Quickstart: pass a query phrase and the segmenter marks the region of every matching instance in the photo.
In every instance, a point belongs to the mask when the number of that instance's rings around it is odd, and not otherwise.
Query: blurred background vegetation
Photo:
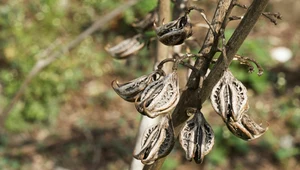
[[[22,169],[27,170],[88,170],[104,170],[127,169],[130,162],[140,118],[134,107],[119,98],[110,87],[111,80],[117,79],[124,82],[146,73],[152,69],[153,57],[153,48],[142,50],[138,55],[122,61],[115,60],[105,52],[104,47],[108,44],[114,44],[137,33],[130,24],[145,15],[156,6],[157,0],[141,1],[112,20],[100,30],[88,37],[78,46],[59,58],[34,77],[21,98],[14,106],[4,123],[5,131],[0,138],[0,169],[11,170]],[[249,114],[256,120],[269,127],[268,131],[259,139],[249,142],[245,142],[231,135],[218,115],[214,113],[208,101],[204,104],[203,112],[214,129],[216,137],[214,148],[206,157],[204,163],[200,165],[185,160],[183,151],[177,144],[165,163],[163,169],[167,170],[196,169],[294,169],[300,169],[300,65],[299,47],[300,37],[299,2],[290,0],[285,1],[279,0],[275,1],[271,0],[267,10],[282,13],[283,19],[276,27],[262,16],[238,54],[254,58],[262,65],[265,71],[263,76],[258,77],[255,73],[251,74],[247,73],[247,68],[235,62],[230,67],[234,75],[248,87],[248,93],[250,100],[250,107]],[[58,49],[67,44],[96,21],[127,1],[119,0],[8,0],[1,0],[0,8],[0,113],[7,106],[33,67],[43,54],[48,47]],[[292,57],[284,62],[277,59],[270,52],[278,47],[284,47],[292,52]],[[201,1],[197,2],[206,10],[211,19],[217,1]],[[228,38],[238,22],[234,22],[226,32]],[[250,1],[240,1],[248,5]]]

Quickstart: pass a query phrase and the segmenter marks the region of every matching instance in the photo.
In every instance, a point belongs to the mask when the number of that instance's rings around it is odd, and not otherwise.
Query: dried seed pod
[[[157,70],[152,73],[148,75],[145,75],[133,80],[123,84],[118,84],[118,83],[115,79],[112,83],[112,87],[117,94],[125,100],[131,102],[135,101],[135,100],[140,93],[145,89],[148,84],[154,81],[157,81],[161,79],[165,76],[165,72],[164,74],[163,70]]]
[[[158,12],[157,8],[151,11],[141,20],[137,22],[133,23],[133,27],[134,27],[140,31],[143,32],[151,28],[152,28],[153,24],[158,21]]]
[[[211,127],[206,121],[202,113],[198,110],[194,114],[192,118],[186,122],[181,131],[179,137],[179,141],[183,149],[185,150],[186,154],[186,159],[190,161],[194,159],[196,163],[201,163],[203,160],[204,156],[208,154],[211,150],[214,144],[214,133]]]
[[[175,71],[164,77],[164,78],[154,82],[150,83],[136,100],[135,103],[137,110],[141,113],[148,116],[149,117],[153,118],[159,115],[164,114],[172,110],[177,104],[179,100],[180,95],[179,90],[179,86],[178,77],[176,71]]]
[[[192,35],[192,26],[189,21],[187,14],[175,20],[168,23],[158,27],[154,24],[155,30],[158,37],[159,41],[168,46],[178,45],[181,44],[188,38]]]
[[[161,91],[163,87],[163,80],[162,80],[153,81],[153,82],[149,84],[148,85],[138,97],[135,101],[135,104],[137,111],[144,115],[146,115],[144,111],[143,103],[151,96],[157,95],[159,93],[155,91]]]
[[[257,138],[264,134],[265,132],[268,128],[264,128],[255,122],[246,114],[244,114],[241,120],[237,121],[232,120],[234,119],[229,119],[229,120],[226,124],[228,128],[233,134],[242,139],[247,140],[252,140]]]
[[[247,112],[249,108],[247,94],[247,90],[245,86],[240,82],[236,79],[234,77],[229,70],[225,71],[223,76],[213,89],[210,97],[212,105],[216,112],[222,117],[228,128],[233,134],[242,139],[246,140],[250,140],[255,139],[262,135],[266,130],[262,127],[254,122],[245,112]]]
[[[225,122],[229,116],[233,118],[236,121],[240,119],[243,115],[243,113],[247,111],[249,108],[248,102],[247,91],[246,87],[239,81],[235,78],[229,70],[226,70],[223,76],[216,85],[215,85],[213,89],[210,97],[212,105],[215,111],[222,117]]]
[[[157,125],[146,130],[144,137],[142,141],[142,148],[140,152],[136,155],[134,155],[135,158],[141,160],[142,163],[148,165],[154,163],[156,160],[166,156],[170,153],[173,147],[175,142],[174,133],[172,122],[172,121],[169,115],[166,115],[166,116],[162,118],[161,122]]]
[[[142,48],[144,47],[144,42],[142,42],[141,38],[141,34],[139,34],[131,38],[129,38],[112,47],[108,47],[110,46],[105,47],[105,50],[111,54],[114,58],[118,59],[122,59],[126,58],[126,57],[134,54]]]

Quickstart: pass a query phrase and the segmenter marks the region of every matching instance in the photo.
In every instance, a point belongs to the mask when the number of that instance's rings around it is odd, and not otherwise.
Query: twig
[[[17,92],[14,96],[10,103],[5,107],[0,115],[0,129],[3,130],[4,124],[5,121],[9,113],[14,106],[19,100],[24,93],[25,90],[28,86],[31,81],[39,72],[58,58],[64,54],[65,54],[71,50],[75,47],[86,38],[97,30],[106,26],[109,21],[116,17],[121,13],[138,2],[138,0],[131,0],[126,3],[123,4],[109,13],[104,16],[103,16],[93,23],[90,27],[80,34],[73,40],[69,43],[58,50],[54,52],[53,52],[46,58],[39,58],[38,60],[29,73]]]
[[[275,25],[277,25],[277,20],[275,19],[277,19],[281,20],[282,18],[281,14],[278,12],[275,13],[271,12],[262,12],[261,15],[262,15],[268,19]],[[238,3],[234,3],[236,4],[234,5],[244,9],[248,9],[249,8],[245,5],[242,5]],[[232,15],[231,20],[236,20],[244,18],[242,17],[244,16],[237,17],[239,16],[233,16]]]
[[[252,66],[250,62],[254,63],[256,66],[258,70],[258,76],[261,76],[262,75],[264,70],[263,69],[259,63],[254,59],[236,54],[234,57],[234,59],[235,59],[240,62],[240,63],[248,66],[248,69],[251,74],[254,70],[254,67]]]
[[[269,0],[254,0],[250,7],[249,7],[247,12],[242,20],[227,43],[227,58],[229,63],[231,62],[235,55],[237,51],[240,47],[254,26],[263,11],[268,3]],[[200,100],[203,102],[207,99],[210,94],[212,89],[214,86],[219,80],[223,74],[225,68],[224,67],[222,53],[217,62],[212,69],[206,80],[205,79],[204,84],[200,97],[204,100]]]
[[[205,100],[205,98],[200,98],[199,82],[201,82],[201,79],[197,77],[197,74],[193,72],[189,78],[187,85],[188,89],[182,93],[179,103],[175,109],[173,115],[173,122],[175,130],[175,136],[177,136],[181,128],[181,124],[186,121],[189,117],[185,113],[186,108],[191,107],[198,108]],[[207,70],[210,62],[212,58],[217,50],[218,41],[216,40],[219,38],[214,38],[213,33],[209,31],[204,42],[204,44],[199,52],[200,56],[204,57],[200,57],[196,60],[195,67],[200,69],[200,77],[204,77]],[[233,0],[220,0],[217,6],[212,22],[212,26],[218,34],[224,20],[227,15],[227,12]]]

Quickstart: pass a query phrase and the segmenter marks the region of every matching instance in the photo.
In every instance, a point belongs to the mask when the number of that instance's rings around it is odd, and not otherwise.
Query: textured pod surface
[[[226,71],[225,71],[223,76],[219,81],[214,87],[213,89],[210,97],[212,105],[215,111],[222,117],[224,121],[227,121],[228,117],[231,117],[236,121],[242,118],[244,112],[246,112],[249,108],[248,102],[247,91],[246,87],[239,81],[235,78],[229,70],[228,70]]]
[[[123,84],[117,84],[119,83],[115,80],[111,83],[112,87],[117,94],[125,100],[131,102],[135,101],[135,100],[140,93],[142,91],[146,88],[148,84],[154,81],[157,81],[161,79],[165,76],[165,73],[161,70],[157,70],[152,73],[148,75],[145,75],[133,80]]]
[[[148,85],[135,102],[137,110],[141,113],[146,115],[149,117],[153,118],[159,115],[167,113],[173,109],[174,109],[178,102],[180,97],[179,86],[178,77],[176,72],[174,71],[166,76],[162,79],[155,81]]]
[[[188,16],[186,14],[178,19],[170,22],[161,26],[157,27],[155,25],[155,30],[158,37],[159,41],[166,45],[170,46],[182,44],[184,41],[192,35],[192,26],[189,22]]]
[[[169,115],[165,116],[165,118],[164,116],[159,124],[146,130],[142,142],[142,147],[140,152],[136,155],[134,155],[135,158],[141,160],[142,163],[148,165],[153,163],[158,159],[167,156],[171,151],[173,147],[175,142],[174,133],[172,122]]]
[[[117,59],[121,59],[126,58],[126,57],[136,53],[138,51],[142,48],[144,47],[144,43],[141,40],[141,35],[137,35],[131,38],[129,38],[112,47],[107,47],[105,48],[107,52],[109,52],[113,57]]]
[[[192,118],[192,119],[188,120],[180,132],[179,139],[179,141],[186,154],[186,159],[190,161],[194,159],[196,163],[201,163],[203,160],[204,156],[208,154],[211,150],[214,144],[214,133],[211,127],[206,121],[202,113],[198,110],[197,111]]]
[[[163,81],[164,80],[160,79],[159,80],[151,82],[136,99],[135,102],[135,104],[137,111],[144,115],[146,115],[144,109],[143,104],[150,96],[155,97],[155,95],[158,95],[158,92],[156,91],[161,91],[161,90],[163,87]]]
[[[236,136],[244,140],[252,140],[257,138],[264,134],[265,132],[268,128],[264,128],[255,122],[246,114],[245,113],[240,121],[233,121],[232,119],[227,123],[226,123],[229,130]]]
[[[213,87],[212,93],[210,97],[212,105],[215,111],[222,117],[228,128],[234,135],[242,139],[246,140],[250,140],[255,139],[262,135],[266,130],[262,127],[253,121],[246,113],[249,108],[247,94],[247,90],[245,86],[233,76],[231,72],[229,70],[225,71],[223,76],[217,84]]]

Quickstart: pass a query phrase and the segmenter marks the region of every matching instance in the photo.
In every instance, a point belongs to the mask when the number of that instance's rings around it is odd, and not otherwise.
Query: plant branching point
[[[151,118],[158,117],[162,117],[162,121],[154,127],[149,127],[142,143],[143,147],[139,154],[134,156],[145,164],[144,170],[158,170],[162,165],[167,155],[171,152],[175,139],[179,137],[179,140],[186,154],[186,158],[190,160],[194,159],[196,163],[201,163],[205,155],[207,155],[214,145],[214,134],[209,124],[201,111],[202,104],[210,97],[213,108],[220,116],[230,131],[236,136],[244,140],[253,140],[264,134],[267,129],[256,123],[247,112],[250,107],[248,103],[247,88],[233,76],[229,69],[230,64],[233,60],[237,60],[241,64],[247,65],[250,73],[254,70],[253,63],[258,69],[258,76],[262,75],[263,69],[258,62],[254,59],[236,54],[242,44],[261,15],[268,18],[272,23],[277,24],[276,20],[281,18],[280,13],[273,13],[263,12],[269,0],[254,0],[250,6],[241,5],[235,0],[219,0],[213,17],[212,21],[208,20],[204,10],[198,7],[184,5],[181,16],[174,20],[163,24],[159,26],[155,25],[155,31],[157,35],[157,39],[166,46],[180,46],[189,38],[193,36],[192,32],[193,27],[188,16],[192,10],[198,11],[207,24],[208,28],[207,34],[198,53],[194,54],[187,51],[173,52],[173,58],[169,58],[161,60],[153,73],[120,85],[114,88],[121,97],[126,99],[129,97],[136,106],[138,112]],[[180,81],[177,75],[178,65],[182,65],[192,70],[185,89],[180,95],[178,85]],[[225,33],[227,24],[233,20],[240,20],[239,24],[230,38],[226,40]],[[237,6],[243,8],[247,11],[243,17],[231,16],[231,11]],[[173,63],[172,70],[165,72],[161,71],[166,63]],[[183,1],[174,1],[176,7],[180,6]],[[195,59],[195,64],[191,65],[188,60]],[[207,74],[210,66],[213,65],[210,72]],[[162,14],[158,11],[158,16]],[[213,58],[218,55],[217,59]],[[161,0],[160,3],[165,2]]]

